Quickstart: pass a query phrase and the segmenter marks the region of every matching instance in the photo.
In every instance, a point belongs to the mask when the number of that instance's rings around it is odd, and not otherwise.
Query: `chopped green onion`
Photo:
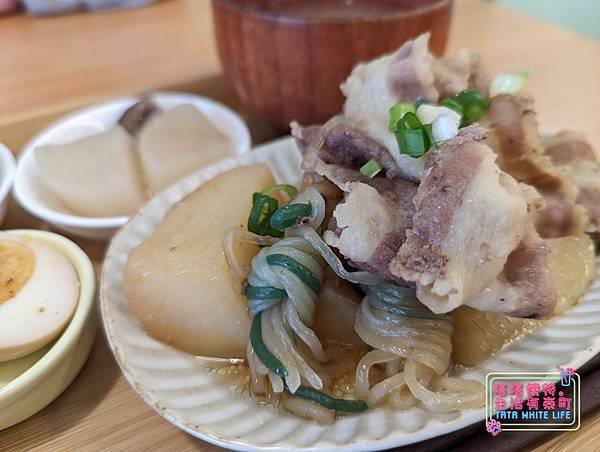
[[[286,290],[276,288],[271,286],[264,286],[258,287],[252,286],[248,286],[246,290],[246,296],[250,299],[263,300],[267,300],[283,298],[286,294]]]
[[[418,107],[424,104],[428,104],[428,100],[425,98],[421,98],[417,100],[414,105],[415,106],[415,110],[419,108]]]
[[[401,154],[405,154],[415,158],[421,157],[423,155],[430,149],[430,143],[423,128],[423,125],[416,114],[412,112],[406,112],[397,123],[397,128],[394,132],[399,148]]]
[[[485,113],[486,110],[484,106],[480,105],[479,102],[469,105],[466,109],[465,114],[465,118],[467,118],[471,122],[482,117]]]
[[[315,293],[319,294],[321,290],[321,285],[317,277],[309,269],[299,262],[289,256],[282,254],[272,254],[267,257],[267,263],[270,265],[277,265],[287,269],[294,274]]]
[[[406,113],[413,113],[417,110],[414,105],[409,103],[398,103],[389,109],[389,130],[394,132],[397,128],[398,121],[403,118]]]
[[[456,123],[457,127],[459,126],[461,119],[461,114],[454,110],[445,106],[437,106],[425,104],[417,108],[416,114],[420,121],[424,124],[432,124],[438,117],[442,115],[446,115],[453,119]]]
[[[276,237],[283,237],[283,232],[275,230],[270,226],[270,219],[272,215],[278,208],[278,202],[276,199],[260,193],[254,193],[253,198],[253,204],[249,215],[247,227],[249,231],[261,235],[270,235]]]
[[[312,401],[329,409],[341,412],[356,413],[366,411],[368,407],[367,403],[362,400],[348,400],[335,398],[323,392],[304,386],[299,386],[293,395],[286,384],[283,389],[289,394]]]
[[[269,195],[275,191],[285,192],[289,197],[291,201],[293,199],[297,196],[298,192],[297,188],[291,185],[287,184],[278,184],[266,188],[260,193],[264,195]]]
[[[467,89],[460,92],[452,97],[460,104],[464,106],[468,105],[481,100],[485,99],[483,95],[479,91],[475,89]]]
[[[525,87],[529,74],[526,70],[515,74],[498,74],[493,80],[490,86],[490,97],[500,94],[515,94],[521,91]]]
[[[421,128],[422,127],[422,123],[421,122],[416,114],[412,112],[407,112],[401,119],[400,125],[401,123],[403,127],[403,129],[413,130],[417,130]]]
[[[451,98],[447,98],[441,101],[441,105],[445,106],[455,111],[461,115],[462,117],[463,111],[463,106],[459,103]]]
[[[295,203],[297,204],[290,204],[283,207],[274,212],[270,219],[270,224],[272,228],[282,231],[289,227],[294,226],[300,218],[311,216],[312,209],[310,204]]]
[[[429,142],[432,147],[437,149],[440,146],[438,146],[436,141],[433,136],[432,125],[433,124],[426,124],[423,126],[423,130]]]
[[[464,126],[473,123],[482,117],[490,106],[490,101],[484,98],[480,92],[474,89],[467,89],[441,101],[441,104],[450,108],[462,114],[462,118],[461,125]]]
[[[377,175],[382,169],[382,168],[379,163],[375,159],[371,159],[364,165],[360,168],[360,170],[361,174],[362,174],[369,179],[371,179]]]
[[[426,143],[427,139],[422,128],[421,129],[409,130],[399,130],[395,132],[395,134],[401,154],[405,154],[415,158],[422,157],[429,148],[429,143]]]
[[[250,341],[256,355],[263,364],[271,371],[280,377],[284,377],[288,374],[287,370],[280,360],[268,349],[262,338],[262,325],[261,323],[262,315],[261,311],[254,316],[250,330]]]

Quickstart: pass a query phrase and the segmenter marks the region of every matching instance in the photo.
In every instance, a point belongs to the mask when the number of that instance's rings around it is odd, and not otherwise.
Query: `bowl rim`
[[[53,246],[67,257],[77,273],[80,284],[80,290],[78,302],[73,316],[66,327],[48,351],[34,364],[20,375],[0,389],[0,402],[11,399],[32,386],[38,384],[40,380],[61,362],[65,359],[80,336],[94,308],[96,291],[96,278],[92,262],[85,252],[74,242],[56,233],[44,231],[25,229],[5,230],[4,233],[23,236],[29,235],[46,242]]]
[[[8,147],[1,143],[0,144],[0,166],[3,170],[0,174],[0,203],[4,201],[8,196],[14,182],[16,170],[16,164],[14,156],[12,152]]]
[[[218,109],[227,116],[236,129],[232,135],[239,136],[239,145],[234,151],[236,157],[248,153],[251,147],[251,140],[248,128],[243,119],[234,111],[223,103],[207,97],[191,93],[172,91],[152,91],[147,93],[138,95],[118,97],[87,106],[60,117],[36,134],[23,146],[16,163],[16,170],[14,176],[13,196],[22,208],[32,215],[55,225],[85,229],[108,228],[119,228],[126,224],[130,217],[125,215],[100,217],[84,216],[60,212],[53,209],[25,194],[23,189],[29,182],[24,163],[35,159],[35,150],[46,137],[59,131],[82,116],[92,116],[103,110],[116,108],[124,104],[132,104],[138,101],[143,97],[149,97],[159,103],[171,101],[176,101],[181,104],[185,103],[202,104],[210,108]]]
[[[308,17],[292,16],[283,14],[275,9],[271,10],[263,10],[253,5],[243,4],[236,0],[212,0],[213,5],[217,4],[221,7],[231,12],[263,19],[275,22],[298,24],[310,23],[317,24],[367,23],[389,21],[413,15],[418,15],[444,8],[451,7],[453,0],[427,0],[427,4],[422,5],[418,5],[413,8],[396,12],[370,16],[363,18]]]

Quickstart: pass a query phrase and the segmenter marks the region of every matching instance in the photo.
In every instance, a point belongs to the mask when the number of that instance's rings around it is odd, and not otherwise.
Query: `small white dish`
[[[33,230],[11,230],[6,232],[10,234],[27,235],[49,243],[64,254],[72,263],[77,273],[80,285],[80,295],[74,315],[65,329],[53,343],[41,350],[14,361],[0,363],[0,431],[31,416],[43,408],[65,390],[82,368],[92,347],[97,327],[97,313],[94,302],[96,281],[93,266],[87,255],[73,242],[59,235],[49,232]]]
[[[29,141],[24,147],[18,160],[15,179],[14,196],[18,203],[31,214],[53,225],[59,229],[83,237],[102,240],[109,238],[128,221],[129,216],[97,217],[88,217],[75,215],[69,212],[60,202],[43,184],[40,178],[34,151],[39,146],[49,144],[64,144],[106,131],[115,125],[126,110],[140,99],[140,97],[126,97],[103,103],[77,111],[52,124]],[[156,92],[148,96],[162,109],[167,110],[182,104],[192,104],[208,117],[221,132],[232,141],[235,156],[239,156],[249,152],[251,143],[249,131],[243,120],[230,109],[222,104],[207,98],[185,93],[167,92]]]
[[[12,152],[7,147],[0,143],[0,225],[6,217],[10,195],[10,190],[12,187],[15,175],[15,161]]]
[[[446,415],[430,413],[416,407],[402,411],[380,406],[358,415],[341,417],[332,425],[325,426],[287,414],[267,405],[257,405],[228,378],[221,378],[218,372],[207,372],[208,362],[203,358],[190,355],[158,341],[146,334],[140,322],[130,313],[123,289],[124,269],[131,251],[154,233],[171,207],[200,186],[220,174],[239,166],[264,163],[269,166],[277,183],[299,184],[302,174],[300,168],[301,156],[291,137],[268,143],[241,157],[223,161],[192,174],[157,196],[144,206],[114,238],[107,251],[102,273],[100,304],[103,325],[109,345],[126,379],[142,399],[163,417],[191,435],[231,450],[251,450],[354,451],[380,450],[411,444],[454,431],[479,421],[483,429],[484,409],[470,409]],[[483,382],[488,372],[554,372],[557,365],[578,368],[600,351],[600,261],[599,257],[594,279],[583,299],[564,314],[507,346],[483,364],[457,374]]]

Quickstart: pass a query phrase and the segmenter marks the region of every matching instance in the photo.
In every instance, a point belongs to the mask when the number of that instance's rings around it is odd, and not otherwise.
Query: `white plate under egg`
[[[107,253],[101,285],[101,311],[109,344],[127,380],[144,401],[176,426],[199,438],[230,449],[292,449],[317,450],[338,449],[358,451],[382,449],[409,444],[454,431],[484,418],[484,409],[467,410],[451,415],[434,415],[415,408],[403,412],[381,407],[358,415],[343,417],[330,426],[321,426],[274,409],[252,403],[247,396],[240,395],[231,384],[205,369],[201,359],[176,350],[146,335],[140,324],[130,313],[122,288],[124,268],[131,250],[150,236],[162,221],[166,213],[175,203],[210,179],[237,166],[267,162],[277,182],[297,183],[301,179],[300,156],[291,137],[261,146],[249,154],[213,165],[190,176],[153,199],[115,236]],[[555,371],[558,364],[577,368],[600,351],[600,272],[598,268],[593,283],[583,300],[564,315],[509,346],[479,367],[468,372],[469,377],[484,381],[487,372],[518,371]]]

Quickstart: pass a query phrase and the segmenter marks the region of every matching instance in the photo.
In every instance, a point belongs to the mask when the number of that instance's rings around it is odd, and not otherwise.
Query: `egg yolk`
[[[35,254],[26,246],[15,241],[0,240],[0,304],[14,297],[30,278],[33,273],[35,266]]]

